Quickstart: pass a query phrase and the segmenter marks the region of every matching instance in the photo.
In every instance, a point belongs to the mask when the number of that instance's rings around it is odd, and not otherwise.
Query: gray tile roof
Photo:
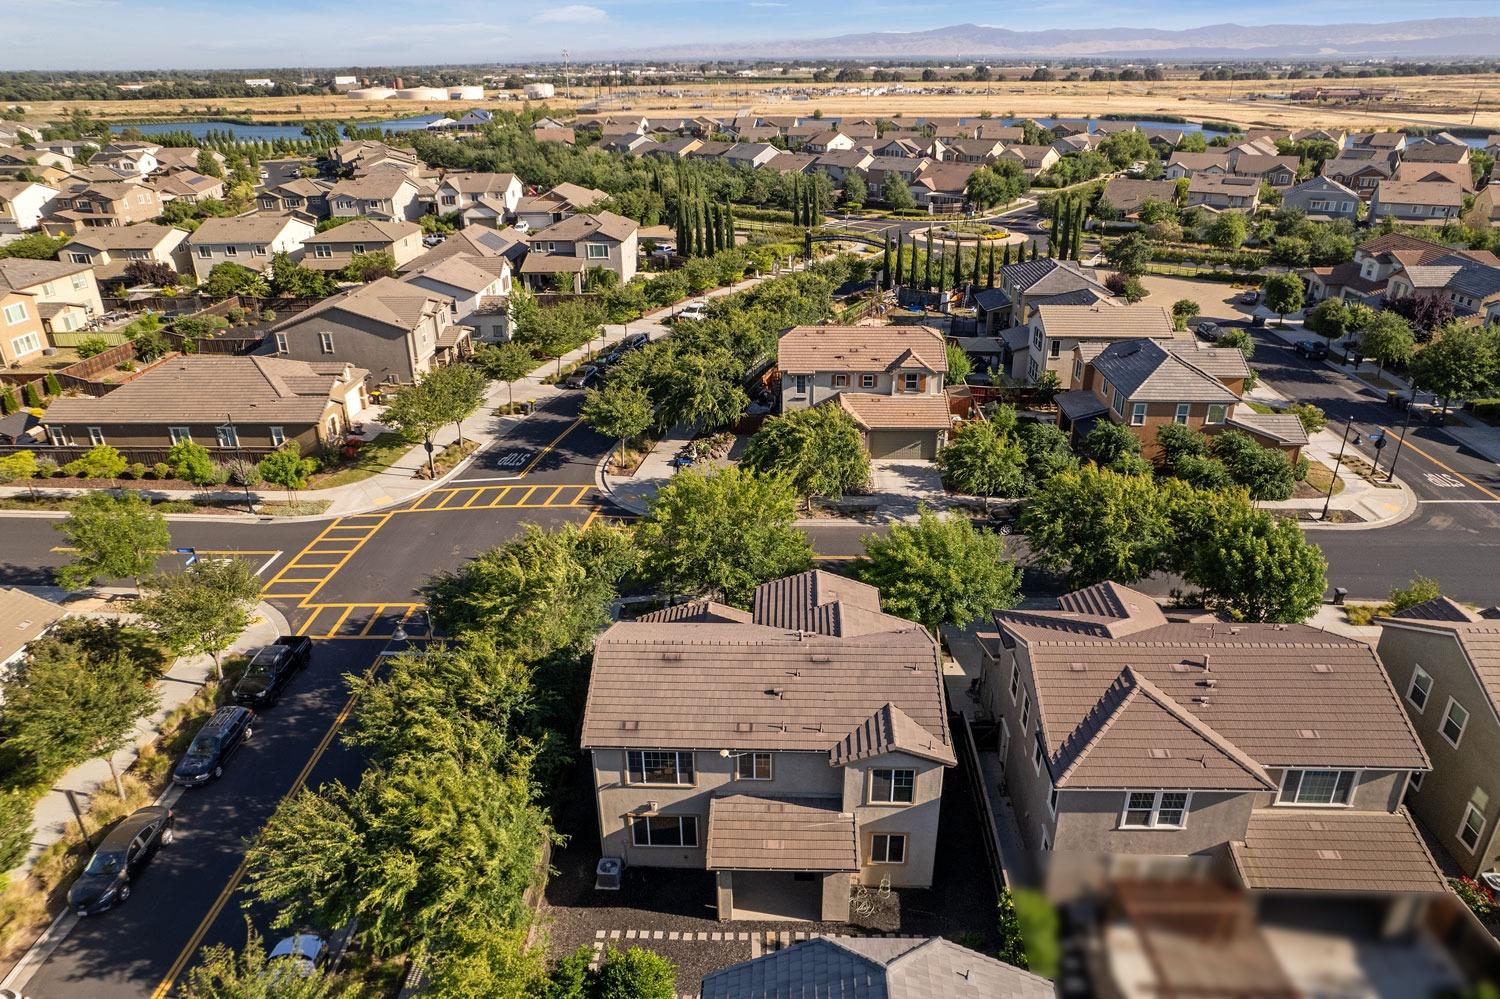
[[[855,871],[859,869],[857,828],[852,813],[841,811],[841,801],[836,798],[780,798],[735,794],[710,798],[705,866],[710,870],[806,871]]]
[[[52,280],[91,270],[89,265],[55,260],[36,260],[18,257],[0,259],[0,289],[23,290]]]
[[[1229,425],[1271,438],[1281,444],[1289,446],[1302,446],[1307,444],[1309,439],[1304,426],[1298,416],[1285,414],[1264,414],[1256,412],[1247,405],[1243,404],[1235,407],[1226,421]]]
[[[854,729],[834,746],[831,755],[832,765],[844,765],[891,752],[901,752],[953,766],[956,762],[951,747],[917,724],[894,704],[887,703]]]
[[[1188,363],[1150,338],[1138,338],[1110,344],[1090,363],[1110,384],[1132,402],[1203,402],[1233,404],[1240,398],[1217,379]]]
[[[406,330],[412,330],[424,315],[452,304],[452,298],[388,277],[384,277],[324,300],[272,327],[275,332],[288,329],[331,311],[342,311]]]
[[[388,221],[356,218],[302,240],[305,245],[355,243],[391,243],[421,232],[421,226],[415,222],[401,221]]]
[[[824,629],[828,623],[821,611],[831,604],[838,603],[876,613],[881,612],[878,588],[850,578],[821,570],[810,570],[761,584],[755,588],[753,599],[753,621],[758,624],[795,631],[813,631],[828,634],[838,634]],[[892,617],[893,622],[908,624]]]
[[[1473,623],[1483,620],[1478,614],[1448,597],[1440,596],[1393,613],[1391,618],[1418,621],[1438,621],[1454,623]]]
[[[712,600],[696,600],[666,607],[635,617],[635,622],[648,623],[670,623],[685,622],[708,623],[754,623],[751,614],[738,608]]]
[[[1292,809],[1262,808],[1252,812],[1243,842],[1231,842],[1231,854],[1237,871],[1248,887],[1262,889],[1314,890],[1324,892],[1438,893],[1446,890],[1446,881],[1404,808],[1391,812],[1368,812],[1337,810],[1303,811]]]

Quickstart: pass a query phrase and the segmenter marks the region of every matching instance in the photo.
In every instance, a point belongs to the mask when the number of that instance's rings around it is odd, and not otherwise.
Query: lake
[[[209,132],[229,133],[242,140],[251,141],[304,138],[301,125],[243,124],[209,120],[192,120],[188,121],[162,122],[132,126],[146,136],[174,132],[187,132],[200,139]],[[438,113],[374,122],[361,122],[359,127],[372,127],[396,132],[418,130],[441,117]]]

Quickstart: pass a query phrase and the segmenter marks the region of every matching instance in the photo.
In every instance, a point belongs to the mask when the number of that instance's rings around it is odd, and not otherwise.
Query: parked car
[[[993,507],[986,512],[980,522],[980,526],[1005,536],[1012,534],[1021,509],[1019,504],[1012,503],[1007,505]]]
[[[445,240],[445,236],[437,234],[431,234],[424,237],[422,241],[424,246],[429,247],[435,247],[441,245]]]
[[[1250,289],[1243,293],[1239,298],[1240,303],[1253,306],[1259,304],[1262,292],[1258,289]]]
[[[106,836],[68,892],[67,903],[70,910],[80,916],[101,913],[127,900],[131,891],[131,882],[154,856],[159,847],[173,842],[175,818],[171,810],[163,806],[151,805],[139,809],[118,823]]]
[[[525,220],[520,220],[515,223],[513,228],[518,233],[524,234],[530,231],[530,224]]]
[[[985,371],[974,371],[966,374],[963,380],[965,384],[973,386],[992,386],[994,383],[993,375],[989,372]]]
[[[276,703],[293,676],[310,662],[311,640],[305,636],[286,636],[273,645],[258,649],[253,653],[243,675],[232,690],[232,699],[240,705],[269,706]]]
[[[1310,360],[1319,360],[1326,359],[1329,354],[1329,348],[1327,342],[1322,340],[1304,339],[1298,341],[1293,348],[1295,352],[1301,356]]]
[[[707,303],[702,301],[694,301],[675,314],[674,322],[678,322],[686,320],[693,321],[700,321],[707,318]]]
[[[224,765],[252,734],[253,711],[243,706],[226,706],[218,710],[201,728],[172,772],[172,782],[185,787],[198,786],[222,776]]]
[[[562,387],[572,389],[584,389],[595,386],[600,380],[602,375],[600,366],[592,364],[585,364],[570,372],[562,381]]]
[[[322,966],[328,955],[328,942],[320,935],[311,931],[303,930],[281,940],[273,947],[268,956],[268,962],[286,961],[294,973],[299,977],[306,977]]]
[[[1216,342],[1223,337],[1223,329],[1215,323],[1207,321],[1203,321],[1198,324],[1196,328],[1196,334],[1201,338],[1209,342]]]
[[[619,342],[617,349],[628,351],[633,351],[644,347],[650,342],[647,334],[639,332],[629,334]]]

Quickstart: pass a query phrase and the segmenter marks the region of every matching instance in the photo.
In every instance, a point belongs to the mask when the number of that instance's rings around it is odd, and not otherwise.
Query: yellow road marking
[[[601,507],[595,506],[586,519],[581,529],[586,531],[601,514]]]
[[[311,616],[303,623],[298,631],[299,635],[307,635],[313,632],[312,626],[313,624],[325,608],[322,606],[315,608]]]
[[[537,486],[532,486],[527,489],[515,506],[526,506],[530,498],[536,491],[543,487]]]
[[[473,496],[472,496],[463,504],[462,509],[468,509],[471,507],[485,494],[486,490],[481,488],[482,489],[476,489]]]
[[[328,638],[336,637],[339,630],[352,613],[355,607],[345,608],[333,626],[323,637]]]
[[[566,437],[583,422],[582,416],[573,422],[548,444],[518,473],[518,477],[522,477],[530,473],[543,458],[549,453]]]
[[[551,506],[563,489],[563,486],[557,486],[552,492],[540,505],[545,506]]]
[[[1413,451],[1445,471],[1494,500],[1500,500],[1500,495],[1475,482],[1471,479],[1446,464],[1423,451],[1413,443],[1409,441],[1405,444],[1406,449]]]
[[[520,487],[510,486],[506,486],[499,489],[495,497],[491,502],[486,505],[490,508],[496,508],[504,505],[505,497]]]
[[[195,553],[200,556],[267,555],[278,554],[278,550],[230,549],[195,549]],[[76,553],[78,548],[70,546],[54,546],[49,550],[54,553]],[[155,553],[161,555],[171,555],[178,554],[174,550],[160,549]]]

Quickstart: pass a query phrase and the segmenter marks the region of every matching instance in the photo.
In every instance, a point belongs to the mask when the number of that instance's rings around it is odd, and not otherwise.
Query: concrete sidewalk
[[[47,793],[37,803],[34,810],[32,841],[23,864],[11,872],[12,879],[23,877],[44,849],[61,839],[68,828],[77,826],[66,792],[72,791],[84,809],[95,794],[115,795],[110,769],[103,758],[95,758],[73,768],[56,779]],[[137,759],[141,747],[154,740],[166,716],[196,695],[214,676],[213,660],[207,656],[184,656],[175,661],[156,684],[161,699],[156,711],[138,721],[130,744],[113,756],[116,769],[123,774]],[[281,613],[265,602],[255,608],[250,625],[220,658],[227,658],[250,649],[270,644],[291,630]],[[126,588],[102,588],[89,591],[94,597],[79,597],[54,588],[22,587],[28,591],[58,602],[71,598],[67,606],[73,616],[101,620],[133,620],[133,616],[108,610],[108,604],[96,596],[135,592]]]

